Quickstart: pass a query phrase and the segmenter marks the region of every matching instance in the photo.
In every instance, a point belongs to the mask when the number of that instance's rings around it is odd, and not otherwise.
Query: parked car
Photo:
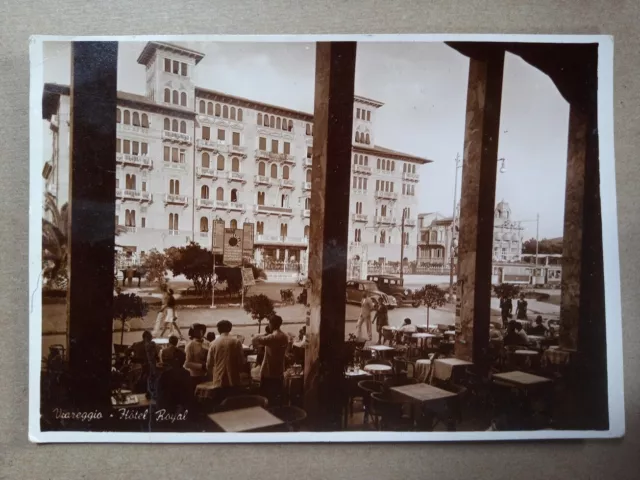
[[[382,301],[386,303],[390,309],[396,308],[398,305],[394,297],[388,295],[383,292],[379,291],[375,283],[371,281],[363,281],[358,280],[354,281],[348,281],[346,287],[346,303],[354,303],[361,304],[365,292],[367,292],[377,301]]]
[[[368,275],[367,280],[376,284],[378,290],[394,298],[398,306],[405,304],[409,304],[416,308],[420,305],[420,300],[416,296],[417,291],[413,291],[410,289],[404,287],[404,281],[400,277],[389,275]]]

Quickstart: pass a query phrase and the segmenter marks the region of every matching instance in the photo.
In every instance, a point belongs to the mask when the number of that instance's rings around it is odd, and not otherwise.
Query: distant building
[[[493,255],[493,260],[499,262],[517,262],[521,261],[522,254],[523,230],[521,223],[512,219],[512,213],[508,203],[503,200],[496,205],[494,216]]]

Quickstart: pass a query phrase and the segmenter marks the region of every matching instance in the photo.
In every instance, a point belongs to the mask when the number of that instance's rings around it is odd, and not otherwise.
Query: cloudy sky
[[[438,211],[449,215],[452,209],[456,155],[463,152],[468,59],[441,43],[381,43],[367,42],[358,44],[355,92],[385,103],[378,112],[375,134],[378,145],[432,159],[433,163],[422,166],[420,186],[417,190],[420,212]],[[525,238],[535,237],[535,217],[540,214],[540,238],[562,236],[567,131],[569,108],[548,77],[515,56],[507,55],[504,78],[499,156],[506,158],[506,172],[498,174],[496,201],[503,199],[511,205],[514,219],[534,222],[525,223]],[[225,43],[186,43],[182,45],[206,54],[194,73],[194,82],[200,86],[313,113],[315,48],[312,43]],[[118,89],[134,93],[145,94],[144,67],[135,62],[145,43],[120,43],[118,70]],[[47,43],[44,50],[45,82],[69,83],[70,75],[69,43]]]

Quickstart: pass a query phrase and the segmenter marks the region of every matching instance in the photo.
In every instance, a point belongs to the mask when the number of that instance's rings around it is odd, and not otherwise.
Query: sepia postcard
[[[612,438],[624,435],[620,290],[613,135],[613,38],[604,36],[458,35],[31,37],[30,134],[30,301],[29,438],[35,442],[390,442],[594,438]]]

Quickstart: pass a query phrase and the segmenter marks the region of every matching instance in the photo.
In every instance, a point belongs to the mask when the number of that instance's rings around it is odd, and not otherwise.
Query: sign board
[[[254,223],[243,223],[243,231],[242,244],[243,256],[251,258],[253,256],[254,240]]]
[[[255,279],[253,273],[253,269],[251,268],[243,268],[242,271],[243,286],[247,287],[256,285],[255,284]]]
[[[222,220],[214,220],[212,227],[212,254],[217,255],[223,254],[224,250],[225,232],[225,222]]]
[[[228,266],[236,267],[242,265],[243,255],[243,229],[236,229],[228,228],[224,230],[224,240],[223,263]]]

